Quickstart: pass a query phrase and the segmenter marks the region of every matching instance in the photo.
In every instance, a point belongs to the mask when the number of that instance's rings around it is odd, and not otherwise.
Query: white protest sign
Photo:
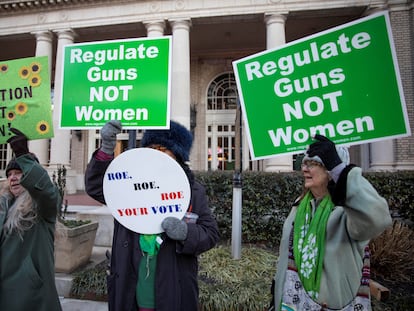
[[[161,224],[164,219],[171,216],[182,219],[188,208],[191,196],[191,191],[189,181],[182,167],[171,157],[160,151],[148,148],[135,148],[122,153],[111,162],[105,174],[103,182],[103,189],[106,203],[115,219],[128,229],[141,234],[157,234],[163,232]]]

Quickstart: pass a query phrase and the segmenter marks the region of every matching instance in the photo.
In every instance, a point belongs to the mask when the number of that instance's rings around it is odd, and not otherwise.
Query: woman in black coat
[[[107,279],[109,306],[109,310],[122,311],[152,310],[161,311],[169,311],[198,310],[198,284],[197,280],[198,268],[198,255],[214,247],[218,241],[219,235],[217,224],[208,206],[207,198],[204,187],[195,180],[191,171],[184,161],[189,161],[189,155],[192,144],[192,135],[187,129],[171,120],[170,130],[146,130],[140,146],[153,148],[163,151],[175,158],[184,170],[189,180],[191,189],[191,196],[190,207],[192,212],[198,215],[197,223],[187,223],[181,220],[169,217],[165,219],[162,225],[165,232],[161,234],[162,242],[157,252],[154,270],[154,284],[155,290],[153,300],[149,307],[139,302],[147,299],[147,292],[139,294],[137,288],[140,272],[145,264],[140,260],[145,260],[148,269],[148,255],[141,249],[140,242],[142,235],[129,230],[115,220],[114,227],[110,274]],[[116,141],[116,136],[121,130],[121,124],[117,121],[109,121],[101,130],[102,141],[101,148],[94,153],[85,173],[85,185],[86,191],[93,199],[105,204],[103,193],[103,180],[105,172],[112,160]]]

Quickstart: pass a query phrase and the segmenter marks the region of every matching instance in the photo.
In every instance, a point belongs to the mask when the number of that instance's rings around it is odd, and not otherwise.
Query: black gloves
[[[334,143],[330,140],[324,136],[317,134],[316,133],[315,138],[316,142],[312,143],[306,153],[310,157],[318,156],[322,161],[327,170],[331,170],[342,162],[338,154]]]
[[[109,121],[102,127],[101,132],[102,143],[101,144],[101,150],[105,153],[110,155],[114,153],[114,151],[116,144],[116,135],[120,133],[122,129],[122,125],[120,121],[116,120],[113,120]]]
[[[169,237],[174,240],[180,241],[184,241],[187,237],[188,228],[186,223],[184,221],[174,217],[168,217],[163,220],[163,221],[161,225],[168,237]]]
[[[10,128],[10,131],[16,135],[8,139],[7,141],[10,145],[16,157],[29,153],[28,144],[28,140],[26,136],[20,131],[14,128]]]

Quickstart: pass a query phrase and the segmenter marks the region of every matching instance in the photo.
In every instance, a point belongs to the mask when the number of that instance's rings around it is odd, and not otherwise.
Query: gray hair
[[[24,232],[30,230],[37,221],[37,209],[34,207],[32,198],[26,189],[13,201],[13,196],[7,188],[3,193],[1,199],[1,204],[6,208],[7,212],[6,220],[3,227],[3,233],[6,235],[14,233],[17,233],[22,240]]]

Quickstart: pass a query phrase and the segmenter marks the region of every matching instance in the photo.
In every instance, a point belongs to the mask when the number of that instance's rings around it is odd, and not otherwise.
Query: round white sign
[[[189,181],[182,167],[172,158],[163,152],[148,148],[136,148],[125,151],[115,158],[106,170],[103,182],[103,190],[106,203],[115,219],[128,229],[141,234],[157,234],[163,232],[161,224],[164,219],[171,216],[182,219],[187,211],[190,202],[191,192]]]

